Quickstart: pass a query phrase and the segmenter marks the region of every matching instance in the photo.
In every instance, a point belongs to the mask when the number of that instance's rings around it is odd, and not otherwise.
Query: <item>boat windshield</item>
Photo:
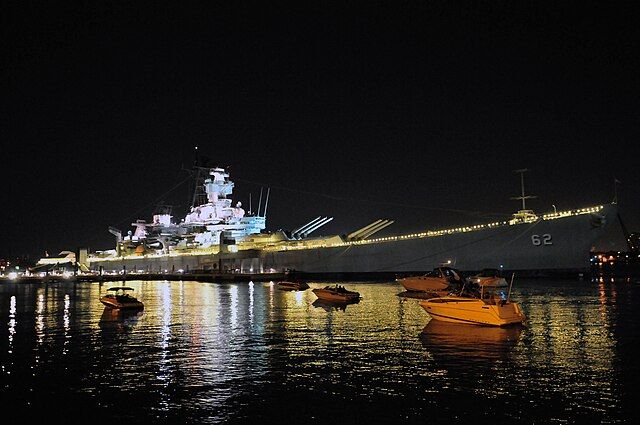
[[[126,293],[127,294],[134,291],[134,288],[128,287],[113,287],[108,289],[107,288],[107,292],[111,292],[116,294],[121,295]]]
[[[449,269],[443,269],[443,274],[447,277],[451,278],[455,278],[457,275],[453,270]]]
[[[435,269],[430,272],[427,273],[426,276],[431,277],[437,277],[435,278],[443,277],[442,273],[440,269]]]
[[[483,269],[479,275],[479,277],[498,277],[500,276],[500,272],[496,269]]]
[[[337,285],[331,285],[327,286],[326,285],[324,289],[338,292],[350,292],[343,286],[339,285],[335,284]]]

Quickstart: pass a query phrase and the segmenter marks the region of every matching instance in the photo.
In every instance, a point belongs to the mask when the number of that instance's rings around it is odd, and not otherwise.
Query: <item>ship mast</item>
[[[513,197],[510,199],[517,200],[522,200],[522,211],[527,211],[526,204],[526,199],[532,199],[537,197],[535,196],[525,195],[524,180],[524,173],[530,171],[529,169],[520,169],[516,170],[512,170],[515,171],[513,172],[520,173],[521,177],[521,196],[517,197]]]
[[[193,208],[206,203],[207,201],[207,195],[204,186],[205,179],[209,177],[210,168],[214,168],[210,165],[208,158],[204,157],[201,158],[198,154],[198,147],[196,146],[194,150],[195,152],[195,156],[194,163],[191,169],[185,170],[192,175],[192,183],[194,184],[192,197],[189,203],[190,207]]]
[[[530,171],[529,169],[518,169],[513,172],[520,173],[521,179],[521,195],[517,197],[511,197],[511,199],[518,200],[522,200],[522,209],[514,214],[514,219],[524,221],[534,221],[538,218],[533,211],[526,208],[526,199],[533,199],[538,197],[536,196],[526,195],[524,185],[524,173]]]
[[[194,165],[192,172],[194,176],[193,180],[195,185],[191,202],[191,208],[207,203],[207,196],[206,192],[204,188],[204,180],[208,177],[210,168]]]

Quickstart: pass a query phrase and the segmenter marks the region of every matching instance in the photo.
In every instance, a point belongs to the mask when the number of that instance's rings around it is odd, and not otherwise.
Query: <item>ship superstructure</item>
[[[257,235],[265,229],[266,217],[258,215],[247,215],[240,201],[233,205],[230,197],[235,184],[229,179],[229,174],[222,168],[207,168],[207,174],[194,194],[194,202],[185,217],[178,223],[174,223],[170,207],[161,205],[153,216],[152,222],[148,223],[144,220],[138,220],[132,224],[134,230],[128,232],[124,238],[118,229],[109,229],[116,237],[116,245],[115,256],[120,257],[147,255],[168,255],[173,253],[201,251],[211,253],[219,252],[227,246],[232,246],[243,241],[251,235]],[[204,169],[199,166],[195,171],[197,175],[201,175]],[[201,190],[205,198],[197,195]]]

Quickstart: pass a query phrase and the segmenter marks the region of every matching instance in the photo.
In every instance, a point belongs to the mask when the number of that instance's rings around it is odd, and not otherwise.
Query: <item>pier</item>
[[[54,282],[67,282],[71,283],[82,282],[106,282],[144,280],[160,280],[177,281],[186,280],[208,282],[238,282],[261,281],[276,281],[284,279],[284,273],[217,273],[196,272],[192,273],[138,273],[116,274],[75,274],[61,275],[51,274],[42,276],[38,275],[22,275],[14,276],[4,275],[0,276],[0,283],[12,282],[24,284],[38,284]]]
[[[118,282],[139,280],[148,281],[196,281],[217,283],[238,282],[256,282],[281,281],[294,276],[298,279],[327,282],[340,281],[362,281],[369,282],[392,281],[400,274],[393,272],[364,272],[314,273],[294,271],[288,273],[283,271],[279,272],[247,273],[234,272],[220,273],[209,271],[177,272],[138,272],[116,273],[72,273],[36,275],[0,275],[0,283],[11,282],[27,284],[31,283],[38,284],[54,282],[67,282],[71,283],[80,282]],[[401,273],[404,275],[409,274],[425,273],[422,271]]]

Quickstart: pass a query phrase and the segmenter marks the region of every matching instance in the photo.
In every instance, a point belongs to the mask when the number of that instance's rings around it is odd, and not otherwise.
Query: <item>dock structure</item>
[[[85,283],[100,282],[131,281],[135,280],[152,281],[162,280],[173,281],[182,281],[186,280],[208,282],[224,282],[275,281],[284,279],[285,273],[222,273],[201,272],[183,273],[152,273],[102,274],[53,275],[37,276],[33,275],[29,276],[18,276],[14,277],[4,276],[0,276],[0,283],[7,283],[11,282],[23,284],[44,284],[57,282],[70,283],[87,282]]]
[[[393,281],[396,276],[396,272],[356,273],[324,273],[306,272],[295,270],[283,270],[275,272],[248,273],[238,272],[222,272],[207,270],[196,270],[188,272],[151,272],[89,273],[82,273],[59,275],[50,274],[46,275],[14,276],[0,275],[0,284],[10,283],[25,284],[72,283],[92,283],[138,281],[192,281],[216,283],[269,282],[275,282],[284,280],[293,273],[300,279],[311,280],[316,280],[324,282],[353,281],[386,282]]]

